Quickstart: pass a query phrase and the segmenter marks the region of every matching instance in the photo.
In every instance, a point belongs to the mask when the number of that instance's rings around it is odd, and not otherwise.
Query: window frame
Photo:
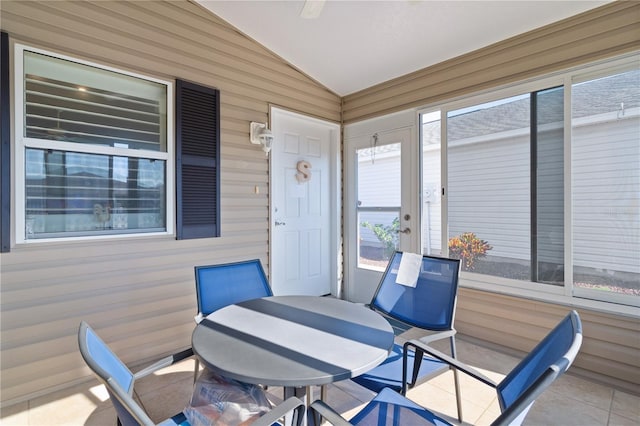
[[[114,239],[155,236],[159,235],[168,236],[175,235],[175,152],[174,82],[143,74],[129,71],[57,52],[34,47],[14,42],[13,52],[14,56],[14,93],[15,165],[15,203],[15,245],[55,242]],[[64,236],[45,238],[27,239],[25,234],[26,224],[26,181],[25,152],[30,148],[103,155],[118,157],[151,159],[165,161],[165,231],[143,232],[136,231],[110,234],[76,236]],[[72,62],[164,85],[166,89],[166,152],[123,148],[33,138],[25,136],[25,100],[24,51],[37,53]]]
[[[467,271],[461,272],[461,286],[497,292],[546,301],[575,304],[577,300],[580,305],[595,306],[603,302],[616,304],[620,310],[632,312],[640,305],[640,296],[627,295],[583,288],[574,286],[573,239],[572,145],[572,88],[573,84],[590,80],[638,68],[640,57],[640,50],[627,54],[519,82],[443,102],[421,107],[416,110],[416,121],[419,129],[422,129],[421,119],[423,115],[439,111],[441,123],[441,187],[448,195],[448,161],[447,116],[449,112],[526,93],[530,93],[558,86],[564,88],[564,165],[563,169],[564,181],[564,284],[560,286],[556,285],[491,276]],[[448,202],[445,194],[441,206],[441,249],[444,256],[448,256]]]

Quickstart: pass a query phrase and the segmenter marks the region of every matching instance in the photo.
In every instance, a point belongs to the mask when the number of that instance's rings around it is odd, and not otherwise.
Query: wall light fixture
[[[274,138],[274,136],[268,128],[266,124],[262,123],[255,122],[251,122],[250,129],[250,140],[252,144],[262,145],[262,149],[265,153],[267,157],[271,149]]]

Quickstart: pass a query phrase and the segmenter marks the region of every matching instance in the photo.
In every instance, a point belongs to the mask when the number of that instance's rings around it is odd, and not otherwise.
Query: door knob
[[[406,228],[402,230],[400,230],[397,232],[403,233],[409,235],[411,233],[411,229],[410,228]]]

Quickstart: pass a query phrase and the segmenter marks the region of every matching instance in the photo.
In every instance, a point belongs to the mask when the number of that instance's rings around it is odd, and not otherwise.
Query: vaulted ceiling
[[[497,42],[603,5],[609,1],[562,0],[514,1],[403,0],[387,1],[296,0],[278,1],[267,0],[253,1],[195,0],[205,7],[337,94],[343,96],[492,44]],[[305,6],[311,9],[311,18],[302,17]]]

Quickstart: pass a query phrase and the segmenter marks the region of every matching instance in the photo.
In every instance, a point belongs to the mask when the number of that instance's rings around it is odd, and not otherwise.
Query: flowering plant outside
[[[479,258],[486,256],[486,253],[493,248],[487,241],[480,239],[472,232],[467,232],[457,236],[450,238],[448,243],[449,249],[449,257],[457,259],[461,259],[463,270],[473,270],[475,266],[475,261]]]

